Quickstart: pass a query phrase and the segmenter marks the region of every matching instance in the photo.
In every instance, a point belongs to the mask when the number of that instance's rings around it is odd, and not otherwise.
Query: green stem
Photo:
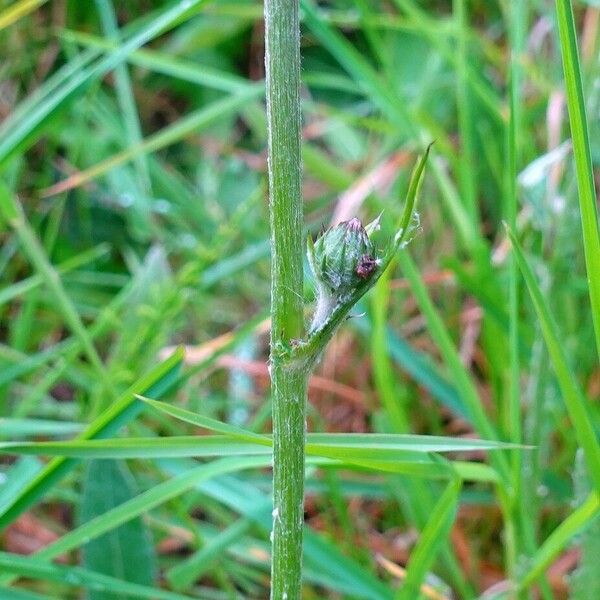
[[[272,266],[272,288],[271,368],[273,409],[274,477],[273,542],[271,600],[297,600],[301,594],[302,546],[304,479],[305,414],[308,370],[294,368],[284,351],[303,335],[303,222],[301,189],[300,80],[300,37],[297,0],[265,0],[265,50],[269,161],[270,209]]]
[[[307,384],[307,374],[303,371],[293,371],[282,365],[272,368],[273,394],[274,403],[273,412],[274,499],[272,545],[272,567],[271,600],[298,600],[301,596],[302,558],[302,548],[304,513],[304,475],[305,415]]]
[[[517,177],[521,157],[520,152],[521,146],[519,135],[522,125],[520,103],[522,72],[521,66],[525,26],[524,0],[515,0],[510,6],[508,15],[511,44],[509,92],[509,112],[507,153],[505,217],[511,228],[515,228],[518,209]],[[519,293],[518,268],[515,257],[511,256],[508,263],[508,284],[509,338],[505,416],[505,429],[512,443],[522,444],[519,345]],[[512,496],[511,500],[512,506],[507,507],[505,556],[509,573],[514,580],[518,566],[518,557],[521,547],[521,532],[518,524],[523,480],[521,458],[523,452],[514,450],[510,454]],[[517,598],[523,598],[522,594]]]

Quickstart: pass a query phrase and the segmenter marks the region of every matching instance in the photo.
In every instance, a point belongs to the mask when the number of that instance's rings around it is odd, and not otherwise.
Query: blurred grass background
[[[308,466],[304,598],[565,598],[600,599],[597,464],[600,374],[584,258],[584,245],[555,6],[548,1],[411,0],[302,1],[305,218],[309,232],[358,214],[366,222],[382,212],[383,240],[399,218],[412,164],[427,143],[436,139],[420,198],[420,231],[389,274],[382,279],[330,345],[310,385],[309,430],[326,432],[414,433],[504,440],[528,446],[489,455],[498,482],[466,482],[454,507],[453,490],[430,477]],[[0,435],[3,440],[67,439],[135,391],[256,432],[269,432],[268,341],[269,269],[262,5],[253,1],[23,0],[0,2],[0,168],[3,219],[0,231]],[[41,458],[4,456],[0,464],[1,599],[64,598],[268,598],[270,509],[268,462],[240,457],[194,479],[198,463],[181,457],[57,464],[51,478]],[[573,2],[593,163],[600,157],[600,7],[592,0]],[[196,434],[195,428],[148,410],[134,421],[131,406],[107,425],[106,433],[139,437]],[[135,497],[142,499],[132,520],[106,519],[103,535],[75,528]],[[157,367],[176,345],[186,345],[185,367],[173,381],[171,363]],[[502,221],[511,225],[522,248],[520,266],[515,260]],[[524,266],[538,295],[535,306],[518,269]],[[488,463],[485,453],[457,453],[457,459]],[[140,492],[165,489],[154,501]],[[600,272],[589,272],[590,286],[598,286]],[[424,579],[421,589],[399,584]],[[314,297],[308,278],[305,299]]]

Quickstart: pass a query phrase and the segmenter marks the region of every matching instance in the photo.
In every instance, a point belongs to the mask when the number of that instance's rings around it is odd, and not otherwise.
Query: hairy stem
[[[274,496],[272,551],[272,567],[271,600],[298,600],[301,596],[302,556],[302,547],[304,515],[304,455],[305,433],[305,411],[307,387],[307,377],[304,372],[291,370],[283,364],[272,368],[273,393],[274,403],[279,402],[283,405],[273,411]]]
[[[274,479],[273,542],[271,600],[297,600],[301,594],[302,537],[304,490],[304,456],[306,395],[308,374],[306,370],[298,370],[288,363],[284,350],[303,335],[303,257],[300,134],[300,39],[298,15],[298,0],[265,0],[265,49],[269,159],[269,178],[272,267],[272,293],[271,366],[273,409]]]

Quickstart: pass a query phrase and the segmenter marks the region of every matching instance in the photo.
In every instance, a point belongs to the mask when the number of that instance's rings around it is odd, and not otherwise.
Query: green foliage
[[[148,530],[140,517],[131,520],[84,545],[82,565],[92,571],[112,576],[119,580],[152,587],[156,578],[156,559],[154,546]],[[81,504],[79,512],[79,521],[85,523],[134,497],[138,493],[131,474],[123,463],[116,461],[92,460],[86,465]],[[128,600],[131,596],[106,591],[90,590],[86,596],[91,600]]]
[[[424,597],[431,592],[473,600],[505,586],[520,599],[562,597],[548,571],[559,572],[571,598],[595,598],[600,482],[598,387],[598,222],[595,183],[600,155],[597,2],[535,2],[301,0],[301,105],[304,217],[281,237],[299,242],[355,217],[365,224],[384,212],[363,254],[383,259],[388,269],[373,272],[316,337],[299,331],[313,316],[316,293],[304,250],[298,256],[290,305],[306,307],[279,351],[317,368],[308,388],[303,595],[306,599]],[[129,598],[266,599],[270,583],[272,416],[267,374],[270,280],[262,4],[252,0],[96,2],[0,1],[0,413],[0,599],[33,600],[115,594]],[[142,582],[87,559],[90,546],[116,566],[108,545],[124,547],[127,569],[153,544],[157,563],[132,569],[147,576]],[[34,542],[52,530],[57,539],[25,557],[18,531],[32,523]],[[124,461],[136,484],[131,490],[120,478],[113,461]],[[406,250],[379,255],[400,229]],[[80,505],[99,502],[84,523],[75,519]],[[85,476],[89,469],[106,470],[112,483]],[[575,555],[582,557],[568,574],[559,570]],[[419,191],[419,225],[411,218]],[[434,139],[426,162],[417,158]]]

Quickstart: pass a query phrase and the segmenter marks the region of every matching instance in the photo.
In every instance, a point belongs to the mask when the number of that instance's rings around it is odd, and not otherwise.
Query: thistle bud
[[[311,329],[317,329],[336,304],[341,301],[363,281],[370,278],[378,267],[379,263],[375,256],[375,250],[366,230],[356,217],[349,221],[343,222],[327,230],[313,243],[309,237],[308,246],[308,259],[317,284],[317,305]],[[376,230],[377,223],[371,230]]]

